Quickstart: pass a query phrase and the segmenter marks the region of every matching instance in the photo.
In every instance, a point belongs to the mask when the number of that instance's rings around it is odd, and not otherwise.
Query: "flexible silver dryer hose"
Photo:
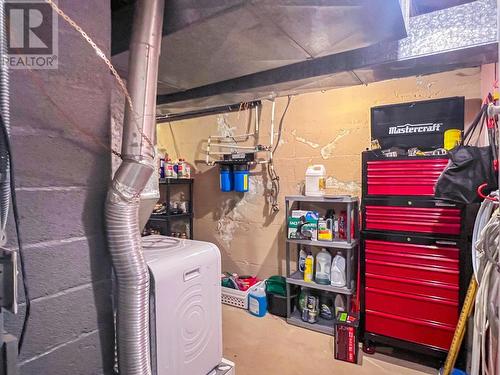
[[[116,172],[106,200],[105,214],[108,244],[116,277],[117,295],[117,317],[116,330],[118,357],[118,367],[121,375],[151,375],[149,328],[149,272],[143,256],[139,226],[139,208],[140,196],[155,168],[152,141],[155,135],[155,121],[158,67],[163,19],[164,0],[140,0],[136,2],[129,60],[128,89],[134,108],[126,105],[124,119],[122,149],[123,161]]]
[[[0,107],[2,114],[2,118],[8,134],[10,135],[10,80],[7,62],[8,51],[7,36],[7,18],[5,6],[6,0],[0,0],[0,60],[0,85],[1,89],[0,100]],[[0,184],[0,247],[6,244],[6,225],[9,212],[10,196],[10,179],[9,172],[10,164],[8,161],[8,155],[5,155],[6,161],[6,170],[4,179]]]

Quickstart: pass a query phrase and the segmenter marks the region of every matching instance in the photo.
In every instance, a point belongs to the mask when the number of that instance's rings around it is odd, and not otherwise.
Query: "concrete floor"
[[[302,375],[306,374],[365,375],[404,375],[437,374],[437,370],[413,363],[378,354],[368,356],[363,354],[361,350],[362,360],[361,366],[334,360],[333,355],[333,338],[325,335],[287,324],[285,320],[268,314],[263,318],[254,317],[244,310],[223,305],[223,333],[224,357],[236,363],[236,375]]]

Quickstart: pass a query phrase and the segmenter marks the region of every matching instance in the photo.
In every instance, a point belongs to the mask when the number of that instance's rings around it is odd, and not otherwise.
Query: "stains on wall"
[[[295,140],[298,142],[308,145],[314,149],[318,148],[320,145],[311,141],[307,140],[304,138],[296,135],[297,132],[295,128],[291,133]]]
[[[219,189],[219,167],[209,167],[203,161],[204,155],[203,148],[209,135],[235,135],[253,132],[253,111],[244,111],[221,115],[204,117],[172,123],[172,133],[167,123],[158,126],[158,142],[160,147],[184,158],[195,167],[195,219],[194,226],[195,238],[215,243],[221,250],[224,270],[241,273],[255,273],[262,277],[283,272],[282,262],[284,258],[284,196],[301,192],[307,167],[313,164],[324,164],[327,170],[327,187],[332,194],[361,195],[361,152],[370,146],[370,108],[374,106],[452,96],[465,96],[471,102],[480,97],[480,68],[473,68],[419,77],[412,77],[375,83],[367,86],[358,86],[294,96],[284,121],[282,138],[273,159],[280,178],[280,189],[279,202],[282,209],[276,214],[271,214],[268,199],[270,181],[265,169],[260,166],[251,170],[250,193],[222,193]],[[259,142],[266,145],[269,141],[271,117],[271,101],[262,101]],[[287,98],[277,98],[276,103],[276,122],[280,119],[287,102]],[[242,145],[254,145],[255,140],[251,137]]]
[[[345,192],[349,192],[350,195],[359,196],[361,195],[361,184],[357,182],[353,181],[341,181],[331,176],[326,179],[326,188],[329,190]]]
[[[235,126],[231,126],[228,122],[228,115],[226,114],[219,114],[221,115],[217,115],[217,135],[225,137],[231,137],[235,135],[235,133],[234,133],[237,128]]]
[[[321,157],[326,160],[327,159],[331,158],[335,149],[336,148],[338,143],[351,132],[350,130],[346,129],[341,129],[338,134],[337,134],[333,140],[323,147],[321,149],[320,154],[321,152]]]
[[[225,199],[224,198],[218,210],[217,231],[217,236],[224,245],[229,248],[236,232],[239,229],[245,229],[245,225],[252,220],[247,209],[249,205],[260,206],[262,200],[266,189],[262,176],[250,176],[249,191],[244,194],[240,194],[235,198],[232,194]]]

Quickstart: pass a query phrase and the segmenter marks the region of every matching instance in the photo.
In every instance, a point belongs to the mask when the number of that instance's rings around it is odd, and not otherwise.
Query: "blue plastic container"
[[[258,317],[264,317],[267,311],[267,299],[265,289],[265,284],[264,282],[259,285],[252,287],[248,296],[248,309],[251,314]]]
[[[235,165],[233,175],[234,173],[234,190],[238,192],[248,192],[249,190],[249,175],[248,166],[246,165]]]
[[[229,192],[233,190],[233,174],[231,168],[231,166],[227,165],[221,165],[220,168],[220,188],[222,192]]]

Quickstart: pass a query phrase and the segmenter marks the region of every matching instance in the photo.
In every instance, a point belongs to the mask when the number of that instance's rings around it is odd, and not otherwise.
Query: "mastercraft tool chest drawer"
[[[459,236],[461,231],[462,215],[462,210],[456,208],[456,205],[438,201],[408,200],[402,200],[398,199],[390,200],[365,199],[363,207],[364,213],[364,226],[365,230],[376,231],[407,232],[431,234]]]
[[[362,156],[363,198],[371,198],[395,196],[421,197],[434,198],[434,186],[442,172],[446,167],[449,160],[446,155],[430,156],[425,157],[421,156],[409,157],[387,158],[373,152],[367,151]]]
[[[362,240],[362,303],[364,314],[365,339],[376,341],[377,334],[426,347],[432,351],[442,351],[448,349],[459,314],[461,299],[461,292],[464,287],[461,282],[461,269],[467,260],[465,242],[459,238],[439,237],[404,234],[391,234],[365,231]],[[400,332],[396,327],[405,327],[406,332]],[[435,337],[440,332],[441,337]]]
[[[428,346],[430,350],[434,349],[448,351],[455,329],[455,325],[450,325],[438,324],[431,321],[424,321],[397,316],[389,313],[377,311],[372,311],[367,308],[365,313],[366,329],[369,333],[379,334],[383,336],[421,344]],[[395,346],[400,346],[394,341],[392,341]]]
[[[382,160],[377,160],[367,161],[365,165],[367,180],[367,196],[384,196],[388,195],[403,196],[424,196],[433,197],[434,193],[434,186],[442,172],[448,163],[448,158],[438,157],[440,158],[412,160]]]

